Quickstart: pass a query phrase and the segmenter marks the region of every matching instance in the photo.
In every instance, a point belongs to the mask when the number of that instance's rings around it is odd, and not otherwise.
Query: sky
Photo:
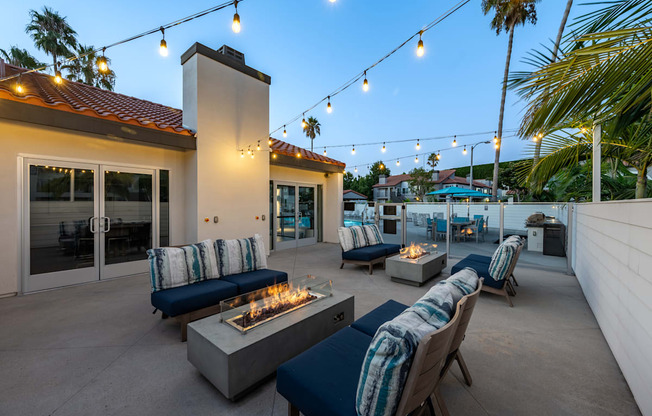
[[[409,1],[355,0],[244,0],[237,6],[243,27],[239,34],[232,33],[233,6],[165,31],[170,55],[165,59],[158,54],[160,36],[156,34],[107,50],[117,77],[114,91],[178,108],[182,102],[182,71],[179,56],[196,41],[216,49],[226,44],[245,54],[246,64],[271,76],[270,99],[270,132],[307,109],[453,6],[458,0],[415,0]],[[328,156],[345,162],[349,166],[360,165],[359,174],[365,174],[366,165],[382,159],[395,175],[424,164],[424,156],[417,165],[414,161],[416,139],[481,132],[493,133],[459,139],[457,149],[442,152],[439,168],[468,166],[470,157],[462,154],[463,145],[491,139],[497,127],[508,36],[490,29],[491,16],[483,16],[479,0],[474,0],[424,34],[425,56],[416,57],[416,39],[368,73],[370,91],[363,92],[360,83],[332,99],[333,112],[329,115],[324,104],[307,113],[320,121],[322,134],[315,139],[315,151],[322,153],[323,146],[348,145],[343,148],[328,149]],[[212,1],[67,1],[60,0],[42,1],[24,0],[20,2],[5,2],[3,23],[0,27],[0,49],[15,45],[27,49],[43,62],[51,62],[48,56],[37,50],[24,30],[30,9],[40,9],[46,4],[59,12],[77,32],[80,43],[103,46],[218,4]],[[523,61],[532,49],[551,44],[557,33],[566,0],[543,0],[537,5],[538,21],[535,26],[518,27],[515,32],[511,70],[530,69]],[[514,92],[508,91],[504,125],[505,130],[518,128],[525,104]],[[504,138],[500,161],[526,158],[529,142],[513,138]],[[273,136],[308,149],[311,143],[302,133],[299,121],[287,127],[288,137],[284,140],[280,131]],[[474,164],[494,162],[494,148],[490,145],[480,145],[475,149]],[[452,147],[450,139],[421,141],[421,153]],[[381,153],[381,146],[363,146],[364,143],[405,139],[415,141],[387,145],[387,152]],[[588,7],[575,2],[569,20],[588,11]],[[398,167],[395,160],[399,157],[408,157]],[[352,155],[350,145],[356,144],[356,154]]]

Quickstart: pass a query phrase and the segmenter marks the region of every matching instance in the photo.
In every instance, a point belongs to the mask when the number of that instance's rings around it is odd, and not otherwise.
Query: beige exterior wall
[[[202,55],[196,54],[184,63],[183,70],[184,93],[183,102],[185,125],[197,131],[197,154],[188,159],[186,191],[188,195],[186,208],[188,233],[197,241],[209,238],[239,238],[257,233],[265,238],[266,247],[269,247],[268,199],[269,191],[269,158],[267,138],[269,125],[269,85],[259,80]],[[248,156],[242,158],[238,149],[252,145],[253,149],[260,139],[262,149],[253,160]],[[217,215],[219,223],[212,222]]]
[[[343,174],[339,173],[329,173],[327,178],[325,173],[272,165],[270,168],[270,179],[274,181],[319,185],[323,185],[323,242],[338,243],[338,239],[337,228],[343,224]]]
[[[137,166],[170,170],[170,240],[172,244],[179,244],[189,241],[186,236],[183,220],[186,216],[184,203],[185,199],[184,167],[188,152],[176,151],[106,139],[99,136],[0,119],[0,138],[2,142],[3,150],[0,154],[0,230],[2,230],[3,243],[0,252],[0,296],[19,292],[21,248],[20,199],[22,187],[19,176],[21,171],[20,164],[21,157],[59,158],[71,161],[101,163],[122,166]]]

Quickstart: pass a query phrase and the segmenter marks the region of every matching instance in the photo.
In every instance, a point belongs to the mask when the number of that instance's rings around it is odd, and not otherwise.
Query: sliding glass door
[[[285,183],[275,183],[274,188],[274,202],[273,206],[275,223],[275,243],[274,248],[280,250],[313,244],[317,243],[316,216],[316,186]]]

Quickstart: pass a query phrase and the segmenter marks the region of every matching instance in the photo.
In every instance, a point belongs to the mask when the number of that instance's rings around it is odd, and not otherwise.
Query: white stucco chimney
[[[244,64],[244,54],[225,46],[216,51],[196,42],[180,57],[183,68],[183,124],[197,132],[197,151],[189,152],[186,167],[186,211],[188,215],[186,226],[188,243],[210,238],[244,238],[257,233],[264,237],[269,249],[269,163],[268,142],[269,120],[269,86],[272,78]],[[254,159],[247,155],[249,145],[254,153]],[[259,142],[262,150],[255,151]],[[246,157],[240,157],[242,148]]]
[[[439,172],[440,171],[436,170],[432,172],[432,180],[436,182],[437,181],[439,180]]]
[[[379,175],[379,184],[386,184],[386,175]]]

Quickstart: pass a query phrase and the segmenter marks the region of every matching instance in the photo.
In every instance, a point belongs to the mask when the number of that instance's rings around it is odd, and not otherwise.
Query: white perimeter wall
[[[644,200],[577,204],[576,209],[575,272],[588,302],[643,414],[652,416],[652,199]]]
[[[131,165],[170,170],[170,232],[171,244],[181,244],[187,241],[186,232],[183,220],[185,216],[185,191],[184,176],[186,153],[143,145],[126,143],[105,139],[98,135],[93,135],[0,119],[0,137],[4,149],[0,153],[0,230],[2,237],[0,241],[0,296],[17,292],[20,272],[20,251],[19,192],[22,186],[19,180],[19,157],[63,158],[64,160],[111,164],[120,166]]]
[[[342,225],[343,179],[343,174],[339,173],[329,173],[327,179],[324,172],[317,172],[272,165],[270,168],[270,179],[274,181],[293,182],[303,184],[323,185],[323,242],[339,243],[337,228]]]

